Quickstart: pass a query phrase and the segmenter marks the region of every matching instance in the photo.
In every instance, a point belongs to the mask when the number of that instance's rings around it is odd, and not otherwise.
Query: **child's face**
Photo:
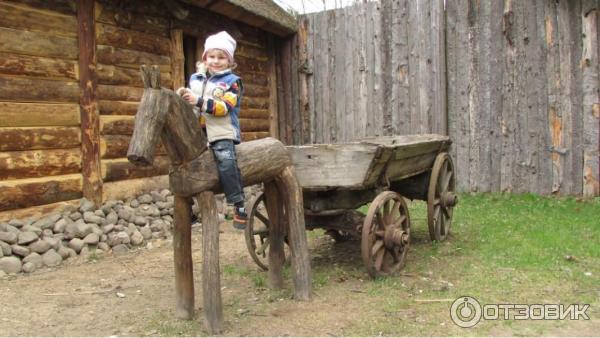
[[[224,51],[217,49],[210,49],[206,54],[206,63],[210,72],[215,73],[229,68],[229,60],[228,56]]]

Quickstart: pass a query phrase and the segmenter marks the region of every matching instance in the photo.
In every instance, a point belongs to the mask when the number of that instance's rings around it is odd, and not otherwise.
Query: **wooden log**
[[[75,38],[49,35],[36,32],[24,31],[15,29],[0,27],[0,52],[20,54],[36,56],[49,57],[72,60],[77,60],[78,54],[77,39]]]
[[[98,44],[111,46],[129,49],[166,56],[170,54],[170,39],[160,36],[122,28],[101,23],[97,23],[96,36]]]
[[[171,70],[173,81],[173,89],[177,89],[185,86],[185,80],[184,63],[185,59],[183,49],[183,32],[180,30],[171,30],[171,42],[172,46],[171,53]]]
[[[43,205],[63,201],[77,199],[82,197],[82,178],[81,174],[71,174],[73,175],[56,176],[16,180],[10,180],[0,181],[0,211],[30,207],[38,205]]]
[[[291,163],[289,156],[286,149],[280,141],[272,138],[263,138],[263,139],[242,143],[236,146],[236,152],[238,156],[238,165],[240,169],[244,186],[248,186],[270,180]],[[186,196],[190,196],[206,190],[211,190],[216,193],[220,192],[219,180],[213,155],[211,151],[207,151],[194,160],[177,167],[173,168],[169,178],[171,188],[174,193]]]
[[[170,57],[162,55],[157,55],[149,52],[145,52],[128,49],[113,47],[115,46],[99,45],[97,47],[97,59],[98,63],[117,66],[139,70],[140,64],[155,65],[159,65],[161,72],[166,72],[170,71],[171,63]]]
[[[4,2],[10,3],[21,6],[25,5],[37,10],[44,10],[55,13],[59,13],[72,16],[76,15],[77,9],[77,3],[72,0],[54,0],[50,2],[45,0],[4,0]]]
[[[294,299],[306,301],[310,299],[311,295],[311,277],[310,258],[308,252],[308,248],[305,225],[302,190],[296,178],[293,166],[290,165],[282,171],[280,175],[276,178],[277,185],[285,207],[288,225],[287,230],[288,239],[291,252],[292,267],[293,271],[292,275],[294,286]]]
[[[270,121],[267,119],[250,119],[240,118],[239,123],[240,121],[240,127],[242,132],[262,131],[267,132],[269,131],[270,125]]]
[[[257,97],[268,97],[270,94],[270,89],[268,86],[264,86],[252,84],[244,83],[244,95],[252,96]]]
[[[254,109],[250,108],[248,109],[242,109],[241,108],[239,117],[245,119],[259,119],[270,120],[270,110],[266,109]]]
[[[79,87],[77,82],[66,81],[62,80],[50,80],[35,78],[23,78],[11,77],[0,75],[0,88],[3,88],[0,92],[0,100],[18,102],[78,102],[79,98]]]
[[[114,199],[115,200],[132,198],[144,193],[148,193],[153,190],[161,190],[169,187],[168,182],[168,178],[167,174],[162,176],[157,176],[123,180],[124,181],[105,182],[103,185],[103,201]]]
[[[268,75],[266,77],[268,81],[269,91],[269,97],[267,105],[268,117],[270,124],[269,131],[270,135],[276,138],[279,138],[278,113],[278,99],[277,76],[277,50],[275,47],[275,40],[271,35],[268,39],[268,45],[270,52],[269,68]],[[244,100],[242,100],[242,114],[245,109],[248,110],[244,105]]]
[[[78,74],[77,63],[72,60],[65,60],[34,56],[20,55],[8,53],[0,53],[0,73],[3,74],[26,76],[40,77],[65,80],[78,80]]]
[[[245,142],[260,139],[265,138],[271,136],[270,132],[245,132],[241,134],[242,140],[242,142]]]
[[[82,93],[80,97],[82,139],[81,146],[83,185],[83,196],[97,204],[102,203],[102,185],[100,164],[99,143],[100,134],[99,127],[99,113],[97,107],[97,91],[95,21],[94,8],[95,0],[83,0],[78,3],[77,14],[80,82],[79,87]]]
[[[2,2],[0,5],[0,26],[10,28],[22,30],[39,32],[50,35],[64,36],[73,38],[77,38],[77,24],[76,17],[71,14],[67,15],[54,11],[42,10],[14,3]]]
[[[79,105],[74,103],[72,104],[56,104],[24,103],[0,102],[0,127],[19,127],[52,126],[76,126],[80,125],[80,118]],[[48,116],[53,116],[49,120]]]
[[[139,74],[139,70],[109,65],[97,64],[98,84],[109,85],[119,85],[135,87],[144,87]],[[161,75],[161,81],[165,87],[171,87],[171,76],[169,72],[163,72]]]
[[[219,222],[215,199],[213,193],[209,191],[205,191],[197,195],[197,201],[202,219],[203,258],[202,271],[203,303],[205,327],[211,335],[221,333],[223,321],[223,312],[221,296],[220,271],[219,264]]]
[[[134,124],[134,116],[129,116],[115,115],[113,116],[100,116],[100,131],[102,135],[129,135],[133,134]]]
[[[180,319],[192,319],[194,314],[194,305],[195,301],[194,296],[193,268],[191,238],[191,198],[175,195],[174,228],[173,238],[174,260],[175,273],[176,317]]]
[[[248,71],[243,74],[243,83],[245,84],[249,84],[261,86],[265,86],[270,87],[270,71],[266,73]]]
[[[140,102],[115,101],[103,100],[99,100],[98,105],[99,113],[102,115],[130,115],[132,116],[136,114]]]
[[[270,105],[270,98],[266,97],[250,97],[244,96],[242,99],[241,105],[241,109],[242,111],[246,109],[269,109]]]
[[[77,173],[81,171],[82,158],[80,148],[73,148],[72,149],[42,150],[0,152],[0,180],[7,180],[38,177],[48,176],[63,175]]]
[[[254,59],[236,55],[235,61],[237,63],[241,73],[246,71],[267,73],[269,69],[269,64],[265,61],[259,61]]]
[[[0,151],[16,151],[61,148],[70,148],[79,146],[81,142],[81,130],[77,127],[11,127],[7,128],[0,128]]]
[[[286,221],[284,218],[283,209],[284,205],[276,184],[273,180],[265,183],[264,188],[265,198],[265,202],[270,222],[269,231],[269,247],[268,256],[269,268],[268,273],[270,286],[275,289],[281,289],[284,287],[283,272],[283,267],[285,260],[284,242]]]
[[[0,211],[0,219],[3,220],[19,219],[34,218],[38,219],[50,214],[57,213],[62,213],[66,211],[70,211],[75,210],[79,207],[81,201],[78,199],[72,200],[58,202],[42,205],[10,210]]]
[[[100,142],[100,152],[101,158],[105,159],[124,158],[127,156],[127,152],[131,138],[129,135],[102,135]],[[160,143],[155,151],[155,155],[165,155],[166,152]]]
[[[107,85],[99,84],[97,90],[97,97],[102,100],[123,101],[129,101],[140,102],[143,91],[143,88],[129,86],[111,85]]]
[[[170,20],[166,17],[150,15],[139,13],[134,13],[129,10],[98,3],[96,11],[97,11],[97,16],[96,20],[101,23],[142,32],[149,34],[153,34],[167,37],[169,32],[169,26]]]
[[[137,166],[129,162],[126,158],[112,159],[103,159],[101,165],[101,176],[104,182],[119,181],[129,179],[154,176],[163,175],[169,173],[169,159],[165,156],[156,156],[153,166]]]

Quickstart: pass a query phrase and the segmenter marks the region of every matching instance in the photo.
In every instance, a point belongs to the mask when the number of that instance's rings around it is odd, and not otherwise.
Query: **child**
[[[221,186],[226,196],[227,202],[234,205],[234,213],[233,226],[237,229],[243,230],[246,225],[247,215],[244,205],[244,195],[240,171],[237,164],[235,145],[241,142],[238,114],[243,90],[241,78],[233,73],[232,69],[236,66],[233,59],[236,46],[236,42],[227,32],[223,31],[206,38],[202,60],[197,65],[197,72],[190,77],[190,90],[177,91],[183,93],[183,98],[188,102],[198,108],[202,127],[206,129],[207,138],[216,160]]]

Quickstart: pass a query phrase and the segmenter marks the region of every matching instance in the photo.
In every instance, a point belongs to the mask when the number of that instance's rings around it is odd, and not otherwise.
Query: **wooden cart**
[[[456,203],[454,166],[448,152],[451,142],[448,136],[434,135],[408,135],[404,136],[366,138],[356,142],[341,144],[321,144],[287,147],[292,157],[298,180],[303,192],[305,221],[307,229],[322,228],[336,240],[341,240],[349,236],[360,237],[363,262],[372,277],[390,275],[404,266],[410,241],[410,216],[404,198],[426,200],[427,205],[430,240],[443,241],[449,233],[454,207]],[[248,224],[246,231],[246,242],[252,259],[264,270],[268,269],[267,256],[269,245],[268,235],[271,224],[265,206],[265,194],[260,194],[251,205]],[[366,216],[356,211],[360,206],[371,203]]]

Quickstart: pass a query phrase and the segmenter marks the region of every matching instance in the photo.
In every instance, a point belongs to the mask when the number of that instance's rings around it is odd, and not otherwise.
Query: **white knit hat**
[[[233,37],[225,31],[222,31],[218,33],[210,36],[206,39],[204,46],[204,51],[202,57],[203,61],[207,53],[210,49],[219,49],[224,51],[229,57],[232,63],[234,59],[234,55],[237,44]]]

